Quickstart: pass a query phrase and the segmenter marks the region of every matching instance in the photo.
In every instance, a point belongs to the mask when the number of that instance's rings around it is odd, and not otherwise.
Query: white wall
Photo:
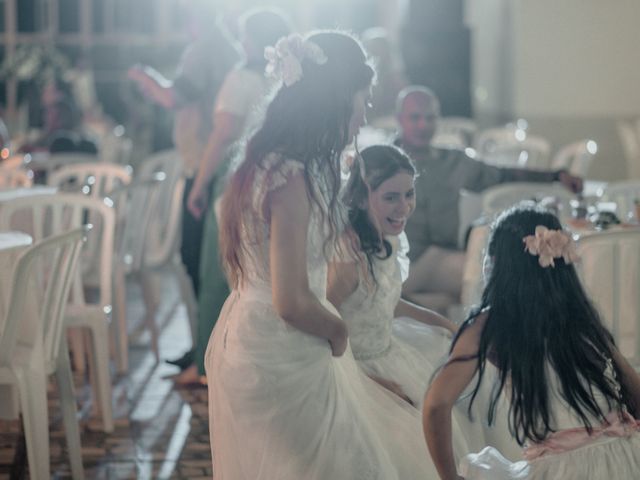
[[[468,0],[467,5],[467,19],[473,34],[473,87],[474,110],[480,121],[511,119],[521,117],[528,119],[532,132],[546,136],[556,149],[565,144],[581,138],[592,138],[599,143],[599,153],[589,176],[596,179],[613,180],[625,178],[628,170],[616,128],[616,121],[640,116],[640,0]]]
[[[640,45],[640,0],[514,0],[512,7],[512,23],[514,44],[513,69],[513,108],[516,115],[589,116],[594,117],[631,116],[640,114],[640,59],[638,54]]]

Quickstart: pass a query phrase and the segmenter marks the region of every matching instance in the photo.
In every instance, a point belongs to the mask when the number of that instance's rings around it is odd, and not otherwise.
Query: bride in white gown
[[[432,479],[437,475],[420,436],[419,414],[360,372],[349,349],[346,326],[326,298],[327,252],[332,252],[339,224],[336,206],[340,179],[338,157],[364,121],[365,106],[373,73],[359,44],[348,35],[322,31],[306,38],[290,37],[268,52],[272,70],[284,80],[267,108],[263,124],[248,142],[245,158],[232,177],[223,202],[221,251],[233,290],[224,307],[209,344],[205,362],[209,388],[210,428],[214,475],[217,480],[369,480]]]
[[[415,196],[421,193],[414,190],[415,168],[409,157],[393,145],[374,145],[363,150],[353,167],[350,179],[344,190],[344,201],[348,208],[349,227],[342,234],[343,242],[354,245],[358,258],[347,255],[335,259],[330,265],[328,298],[338,307],[341,316],[347,325],[353,354],[361,368],[373,379],[420,409],[430,380],[439,367],[446,361],[451,343],[451,334],[457,332],[457,326],[437,313],[401,299],[402,282],[408,276],[409,262],[407,254],[409,246],[403,228],[415,207]],[[504,410],[497,424],[490,426],[480,420],[485,409],[477,405],[491,396],[487,389],[480,394],[473,412],[475,421],[470,421],[468,413],[468,401],[460,400],[455,410],[455,431],[453,437],[456,454],[461,456],[491,443],[513,458],[520,458],[520,450],[509,431]]]

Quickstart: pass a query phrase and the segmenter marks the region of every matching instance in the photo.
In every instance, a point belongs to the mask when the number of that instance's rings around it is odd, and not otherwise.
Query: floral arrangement
[[[318,45],[308,40],[304,40],[300,35],[292,34],[279,40],[274,47],[266,47],[264,55],[268,63],[266,69],[267,76],[281,80],[287,88],[299,81],[303,77],[302,60],[308,59],[319,65],[326,63],[327,59],[326,55]]]

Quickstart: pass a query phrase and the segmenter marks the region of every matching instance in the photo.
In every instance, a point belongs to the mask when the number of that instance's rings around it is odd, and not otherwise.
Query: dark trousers
[[[183,207],[182,224],[182,237],[180,249],[181,258],[187,273],[191,280],[196,298],[198,297],[200,290],[200,267],[202,243],[206,215],[203,215],[200,219],[196,219],[189,211],[187,207],[187,201],[195,179],[189,178],[185,183],[182,206]]]

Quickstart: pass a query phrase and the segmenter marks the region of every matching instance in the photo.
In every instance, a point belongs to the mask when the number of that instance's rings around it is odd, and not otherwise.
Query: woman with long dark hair
[[[637,478],[640,467],[640,424],[636,419],[640,411],[640,378],[620,353],[582,287],[573,264],[577,259],[572,239],[554,215],[531,206],[523,205],[506,212],[495,223],[488,249],[487,263],[490,269],[480,308],[464,323],[453,343],[449,361],[434,380],[427,393],[423,413],[425,435],[433,459],[442,479],[596,479],[617,480]],[[499,392],[505,391],[510,400],[510,425],[519,443],[524,446],[525,461],[509,463],[495,449],[488,447],[478,454],[467,456],[461,464],[459,476],[451,453],[450,430],[450,407],[477,371],[478,377],[474,391],[475,396],[483,380],[488,361],[496,366],[499,373],[488,415],[491,422]]]
[[[404,403],[360,373],[349,348],[346,325],[326,298],[327,259],[334,250],[341,219],[337,206],[340,181],[339,156],[364,122],[365,105],[374,73],[357,41],[347,34],[321,31],[305,37],[290,36],[265,53],[271,62],[267,69],[282,80],[266,110],[262,124],[248,142],[243,159],[234,172],[223,198],[220,242],[222,258],[232,290],[213,332],[205,360],[209,389],[211,447],[216,475],[221,480],[324,480],[341,478],[382,480],[430,478],[436,473],[420,442],[419,418]]]

